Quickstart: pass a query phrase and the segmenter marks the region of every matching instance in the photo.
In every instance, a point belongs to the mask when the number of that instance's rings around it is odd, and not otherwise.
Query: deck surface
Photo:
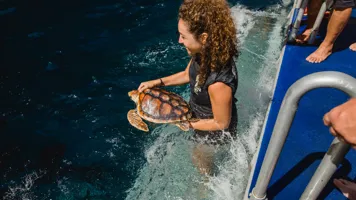
[[[285,200],[299,199],[332,141],[333,137],[323,123],[322,119],[324,114],[334,107],[346,101],[349,97],[339,90],[326,88],[322,88],[311,91],[302,97],[293,123],[277,164],[268,189],[268,199]],[[284,96],[289,87],[297,80],[311,73],[323,71],[339,71],[350,75],[356,78],[356,52],[349,50],[349,45],[356,41],[356,10],[354,10],[352,17],[344,30],[339,37],[335,44],[333,54],[325,61],[319,64],[311,64],[304,59],[310,54],[317,49],[317,45],[309,46],[300,46],[293,44],[287,44],[285,50],[269,114],[265,130],[252,181],[250,191],[255,184],[272,131]],[[347,155],[345,160],[334,175],[334,177],[342,177],[356,180],[356,151],[351,149]],[[345,199],[341,193],[335,188],[330,180],[318,199]],[[326,23],[324,23],[321,29],[320,38],[325,35]]]

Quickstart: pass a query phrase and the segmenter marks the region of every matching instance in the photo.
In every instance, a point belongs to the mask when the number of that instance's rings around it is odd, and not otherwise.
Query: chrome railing
[[[291,29],[289,34],[288,39],[289,42],[293,42],[295,41],[300,28],[300,26],[304,13],[304,12],[307,7],[309,0],[298,0],[294,5],[293,9],[294,11],[293,19],[292,20]],[[325,0],[322,4],[318,14],[316,20],[313,25],[308,42],[308,44],[313,44],[318,33],[321,22],[327,9],[331,7],[333,3],[333,0]]]
[[[288,90],[283,100],[273,131],[263,162],[256,184],[250,195],[250,200],[267,200],[266,191],[280,154],[296,112],[300,98],[307,92],[313,89],[320,88],[335,88],[343,91],[351,96],[356,97],[356,79],[344,73],[331,71],[327,71],[323,72],[319,72],[308,75],[295,82]],[[309,184],[300,199],[316,199],[316,198],[337,168],[340,162],[349,149],[349,145],[335,139],[322,161]]]

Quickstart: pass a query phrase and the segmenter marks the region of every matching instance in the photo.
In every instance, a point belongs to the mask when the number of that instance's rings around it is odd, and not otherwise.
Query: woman
[[[201,119],[195,122],[190,123],[191,128],[195,130],[194,139],[205,139],[205,144],[211,144],[227,140],[225,132],[229,132],[232,136],[236,134],[237,115],[234,95],[237,88],[237,74],[234,59],[238,54],[237,46],[236,29],[230,11],[228,4],[225,0],[184,0],[179,10],[179,19],[178,23],[179,41],[186,49],[188,54],[192,57],[188,65],[184,71],[162,78],[141,83],[138,89],[139,91],[158,86],[167,86],[180,85],[189,83],[191,91],[190,96],[190,104],[194,117]],[[210,174],[212,165],[212,155],[207,152],[208,146],[201,144],[196,147],[193,153],[193,161],[203,174]]]

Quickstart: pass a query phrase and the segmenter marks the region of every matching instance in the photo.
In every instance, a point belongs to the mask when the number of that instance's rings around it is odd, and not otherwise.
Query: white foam
[[[160,43],[153,45],[155,46],[150,46],[142,48],[139,53],[133,53],[128,55],[127,58],[127,63],[124,68],[129,70],[131,65],[136,65],[137,67],[137,63],[141,68],[151,68],[153,64],[154,65],[159,69],[163,69],[167,67],[167,66],[171,66],[176,60],[169,59],[168,57],[173,55],[168,53],[168,52],[180,49],[182,49],[182,46],[177,43],[177,42],[170,41],[166,42],[158,42]]]
[[[217,154],[221,161],[217,162],[218,172],[213,176],[209,177],[209,182],[204,184],[209,191],[205,199],[224,200],[231,200],[242,199],[249,176],[250,162],[257,148],[258,140],[267,107],[271,99],[271,93],[275,76],[277,61],[282,43],[281,27],[285,18],[285,13],[280,5],[273,6],[264,11],[252,11],[241,5],[237,5],[232,8],[233,16],[238,26],[238,36],[242,53],[238,62],[239,75],[245,83],[240,85],[248,85],[252,88],[238,88],[243,92],[239,94],[239,115],[238,138],[232,141],[227,151],[222,154]],[[145,153],[147,163],[142,167],[134,184],[128,191],[127,200],[138,199],[180,199],[188,200],[198,199],[202,178],[198,171],[193,165],[191,159],[192,145],[187,138],[187,133],[182,132],[176,127],[172,125],[163,125],[155,129],[152,134],[157,137],[152,143],[148,144]],[[268,39],[256,38],[256,35],[261,33],[260,25],[266,25],[266,32],[263,36]],[[189,99],[189,90],[187,89],[182,94],[185,100]],[[157,57],[152,53],[145,56],[153,58],[157,62]],[[263,46],[249,46],[257,44]],[[171,49],[177,45],[172,44]],[[169,52],[164,50],[163,54]],[[255,41],[259,39],[261,42]]]
[[[43,176],[46,172],[41,170],[38,172],[33,172],[24,176],[22,179],[21,183],[16,185],[11,185],[8,190],[5,194],[4,199],[10,199],[8,200],[17,199],[27,200],[36,199],[36,197],[34,194],[33,190],[35,183],[35,181]]]
[[[154,199],[188,199],[192,197],[190,193],[191,188],[198,182],[199,176],[195,169],[192,165],[190,157],[191,148],[186,138],[188,133],[183,133],[176,127],[172,125],[162,125],[154,130],[151,134],[157,135],[157,139],[152,144],[148,144],[145,151],[145,155],[147,162],[140,172],[139,176],[136,180],[133,187],[128,192],[126,199],[143,199],[147,200]]]
[[[240,43],[241,46],[245,40],[246,36],[247,38],[248,33],[254,25],[255,24],[254,19],[252,13],[243,6],[239,5],[238,5],[231,8],[232,15],[235,21],[236,26],[238,27],[237,30],[237,37]]]

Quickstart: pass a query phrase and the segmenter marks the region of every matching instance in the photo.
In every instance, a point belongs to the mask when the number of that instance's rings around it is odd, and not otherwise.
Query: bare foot
[[[332,52],[333,45],[326,45],[322,43],[316,51],[309,55],[306,59],[308,61],[312,63],[319,63],[325,60]]]
[[[352,51],[356,51],[356,43],[352,43],[354,44],[350,45],[350,47],[349,47]]]
[[[352,182],[342,179],[334,179],[334,181],[333,181],[336,186],[337,187],[339,188],[345,197],[351,200],[356,200],[356,184]]]

